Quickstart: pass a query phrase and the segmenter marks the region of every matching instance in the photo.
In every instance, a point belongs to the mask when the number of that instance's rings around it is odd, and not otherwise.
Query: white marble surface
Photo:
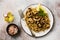
[[[60,40],[60,1],[58,0],[0,0],[0,40]],[[21,33],[18,37],[14,38],[10,37],[6,32],[6,26],[9,24],[7,23],[3,20],[3,13],[4,15],[7,11],[11,10],[9,11],[14,11],[12,12],[18,15],[18,12],[16,12],[20,9],[24,10],[24,8],[31,4],[35,4],[33,3],[41,3],[45,5],[51,9],[54,15],[55,19],[55,24],[51,32],[47,35],[43,37],[39,38],[35,38],[31,37],[25,33],[22,29],[21,27]],[[19,20],[18,21],[18,22],[15,23],[17,23],[17,25],[21,26],[19,25]],[[16,20],[17,21],[17,19],[18,19],[19,19],[19,16],[18,17]]]

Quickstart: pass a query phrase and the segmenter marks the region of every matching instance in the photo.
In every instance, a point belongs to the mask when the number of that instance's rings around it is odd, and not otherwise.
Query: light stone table
[[[0,40],[60,40],[60,0],[0,0]],[[51,9],[54,15],[55,20],[55,24],[52,30],[51,29],[51,33],[50,31],[46,36],[39,38],[35,38],[31,37],[24,32],[22,28],[21,28],[21,32],[19,36],[15,38],[14,38],[10,36],[6,33],[6,28],[8,24],[8,23],[5,22],[3,16],[6,12],[7,13],[8,10],[12,11],[15,15],[18,15],[18,12],[16,12],[20,9],[24,10],[24,8],[31,4],[35,4],[36,3],[41,3],[45,5],[49,8],[50,8],[50,11]],[[22,27],[20,25],[20,17],[19,16],[15,16],[19,18],[15,18],[17,19],[15,20],[17,25],[20,27]]]

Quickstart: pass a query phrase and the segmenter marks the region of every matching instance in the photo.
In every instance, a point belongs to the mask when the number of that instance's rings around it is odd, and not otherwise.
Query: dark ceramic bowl
[[[18,35],[20,31],[17,25],[12,23],[12,24],[9,24],[6,29],[6,30],[8,34],[8,35],[13,36],[17,36]],[[10,34],[8,30],[9,30],[9,26],[10,28],[13,24],[15,27],[17,27],[18,30],[16,34],[12,35]]]

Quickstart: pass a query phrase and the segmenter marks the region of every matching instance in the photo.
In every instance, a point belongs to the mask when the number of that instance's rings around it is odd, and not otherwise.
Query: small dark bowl
[[[17,36],[19,33],[20,32],[18,26],[17,25],[12,23],[12,24],[9,24],[6,29],[6,30],[8,34],[8,35],[13,36]],[[9,30],[9,26],[10,28],[13,24],[15,27],[17,27],[18,30],[16,34],[12,35],[10,34],[8,30]]]

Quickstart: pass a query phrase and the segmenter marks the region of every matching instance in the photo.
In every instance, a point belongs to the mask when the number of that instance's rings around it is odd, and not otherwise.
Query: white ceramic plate
[[[46,10],[50,20],[50,28],[49,29],[42,32],[39,32],[37,33],[33,31],[33,33],[34,33],[36,37],[40,37],[45,35],[51,30],[53,26],[53,21],[54,23],[53,18],[53,14],[52,13],[46,6],[42,5],[42,7]],[[21,23],[23,28],[25,32],[31,36],[32,36],[32,35],[28,27],[27,26],[26,21],[23,19],[21,19]],[[29,6],[23,11],[24,15],[26,11],[29,7],[37,7],[38,4],[33,4]]]

